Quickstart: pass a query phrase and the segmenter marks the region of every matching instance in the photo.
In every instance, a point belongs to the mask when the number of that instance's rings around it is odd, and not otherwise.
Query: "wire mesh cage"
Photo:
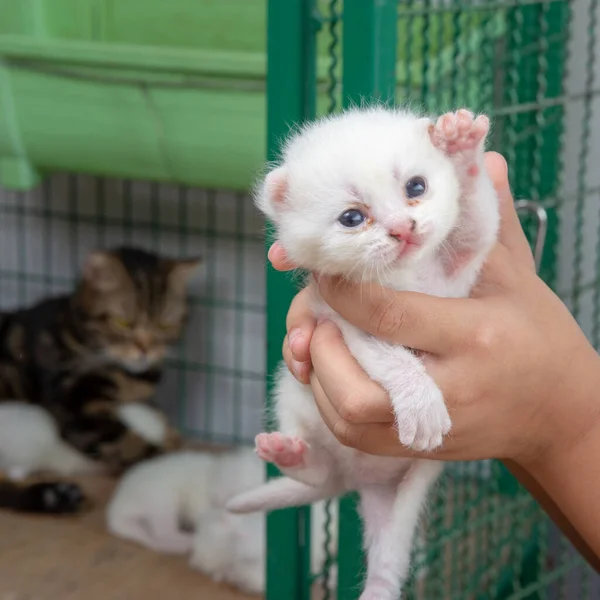
[[[27,305],[44,297],[71,290],[83,259],[92,250],[126,244],[148,249],[169,256],[201,256],[204,262],[191,287],[192,318],[185,337],[172,353],[158,398],[171,417],[187,434],[221,443],[249,442],[261,427],[264,397],[265,282],[261,232],[263,225],[247,196],[239,193],[193,189],[154,183],[102,179],[84,176],[58,174],[47,180],[43,186],[30,193],[4,191],[0,193],[0,291],[0,305],[4,308]]]
[[[492,116],[491,149],[502,152],[507,160],[515,199],[531,201],[545,208],[549,226],[545,246],[539,262],[540,274],[568,304],[595,346],[599,346],[600,316],[599,252],[600,248],[598,176],[591,167],[600,159],[598,65],[600,53],[596,39],[600,9],[597,1],[569,2],[565,0],[477,0],[450,2],[443,0],[411,0],[370,3],[330,0],[308,5],[303,32],[306,47],[310,48],[310,31],[318,30],[316,48],[327,48],[328,60],[319,59],[315,75],[305,63],[296,73],[307,81],[313,76],[317,102],[310,100],[289,116],[301,120],[341,110],[345,106],[376,100],[414,107],[435,114],[463,106]],[[551,523],[533,499],[518,484],[499,461],[450,464],[433,492],[416,546],[411,577],[402,597],[427,599],[434,598],[594,598],[600,595],[600,582]],[[341,500],[337,590],[323,589],[324,598],[357,599],[365,564],[360,549],[360,526],[355,510],[355,498]],[[286,98],[272,90],[270,114],[284,115]],[[522,224],[534,243],[537,222],[525,213]],[[302,578],[305,562],[300,554],[288,573]],[[282,562],[272,561],[271,581],[275,580]],[[271,598],[283,597],[276,581],[272,582]],[[269,328],[269,339],[281,335],[275,322]],[[306,516],[300,511],[288,519],[299,519],[301,529]],[[270,538],[274,549],[282,543],[274,532]],[[277,138],[271,137],[271,152],[276,152]],[[274,124],[270,126],[280,137],[285,133]],[[282,15],[273,10],[272,21]],[[294,598],[310,597],[300,592]]]
[[[464,104],[493,118],[491,147],[507,156],[515,197],[540,202],[548,212],[549,228],[540,273],[567,303],[597,348],[600,344],[600,173],[592,167],[600,160],[600,51],[596,32],[600,13],[599,0],[382,0],[374,3],[357,0],[272,0],[269,4],[268,158],[276,158],[279,141],[294,122],[337,111],[369,98],[415,106],[437,113]],[[186,188],[173,185],[57,174],[32,193],[0,192],[0,305],[7,309],[70,288],[81,261],[90,249],[127,242],[173,255],[202,255],[205,265],[192,286],[193,319],[186,337],[170,356],[168,374],[159,395],[168,411],[187,433],[214,441],[249,442],[262,427],[265,378],[279,360],[286,313],[294,288],[282,275],[264,270],[263,225],[246,194]],[[500,462],[449,465],[433,493],[417,545],[406,598],[484,599],[600,598],[599,581]],[[322,573],[309,573],[309,510],[284,510],[269,516],[268,599],[306,600],[318,584],[320,598],[357,599],[364,567],[354,497],[340,501],[339,551],[328,558]],[[336,564],[338,572],[337,590],[329,589],[327,571]],[[524,218],[525,228],[533,234],[535,225]],[[328,536],[333,535],[331,519],[327,519]]]

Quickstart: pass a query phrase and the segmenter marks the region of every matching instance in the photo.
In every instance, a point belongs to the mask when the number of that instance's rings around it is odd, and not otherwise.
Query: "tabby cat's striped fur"
[[[40,405],[52,415],[64,440],[79,452],[117,473],[142,459],[177,445],[178,435],[173,429],[160,448],[131,431],[118,417],[117,410],[122,403],[150,402],[162,372],[163,361],[167,347],[181,336],[187,314],[186,283],[200,260],[163,258],[139,249],[119,248],[111,251],[95,251],[87,258],[75,291],[71,294],[45,300],[31,307],[0,315],[0,400],[23,400]],[[43,497],[48,485],[56,485],[55,492],[79,497],[72,502],[63,497],[65,512],[76,509],[82,499],[65,484],[13,483],[5,478],[0,478],[0,506],[46,512]]]

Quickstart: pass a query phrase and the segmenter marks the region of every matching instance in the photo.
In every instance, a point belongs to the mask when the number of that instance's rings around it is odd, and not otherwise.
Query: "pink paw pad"
[[[474,177],[478,175],[479,173],[479,168],[477,165],[473,164],[467,170],[467,174],[470,176]]]
[[[485,115],[476,116],[469,111],[462,109],[456,112],[443,114],[437,121],[435,125],[431,127],[430,132],[432,143],[441,150],[450,154],[471,150],[475,149],[488,133],[489,129],[489,120]]]
[[[255,439],[256,452],[262,460],[273,463],[280,467],[291,467],[302,466],[304,463],[304,456],[308,448],[307,444],[302,439],[295,437],[289,437],[277,432],[273,433],[263,433],[258,435]]]

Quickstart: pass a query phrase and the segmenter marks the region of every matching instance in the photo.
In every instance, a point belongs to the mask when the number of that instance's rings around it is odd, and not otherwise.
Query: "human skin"
[[[502,224],[498,240],[469,299],[446,299],[407,292],[396,292],[371,284],[355,284],[328,277],[318,277],[319,292],[332,308],[356,326],[380,338],[423,351],[426,368],[443,393],[454,425],[440,449],[426,456],[442,460],[501,459],[538,500],[594,566],[600,565],[600,527],[593,515],[600,504],[600,463],[592,457],[600,456],[600,358],[562,302],[536,274],[532,255],[513,206],[505,160],[495,152],[486,154],[486,166],[500,198]],[[350,354],[337,327],[330,321],[315,323],[305,292],[299,292],[289,309],[283,352],[287,365],[299,380],[311,384],[316,402],[327,426],[342,444],[373,454],[393,456],[422,456],[400,444],[387,392],[370,379]],[[268,256],[275,269],[288,270],[294,268],[279,245],[275,243]]]

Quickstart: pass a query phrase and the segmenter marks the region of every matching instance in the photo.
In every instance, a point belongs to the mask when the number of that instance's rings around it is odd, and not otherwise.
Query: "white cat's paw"
[[[468,110],[462,109],[455,112],[450,112],[440,116],[435,125],[431,127],[430,134],[433,144],[441,150],[450,155],[476,149],[489,132],[490,123],[488,117],[484,115],[476,116]]]
[[[392,398],[399,436],[401,443],[414,450],[421,451],[431,451],[442,445],[443,436],[449,432],[451,427],[451,420],[441,392],[432,381],[430,385],[424,386],[419,391],[408,396],[400,395],[394,395]]]

